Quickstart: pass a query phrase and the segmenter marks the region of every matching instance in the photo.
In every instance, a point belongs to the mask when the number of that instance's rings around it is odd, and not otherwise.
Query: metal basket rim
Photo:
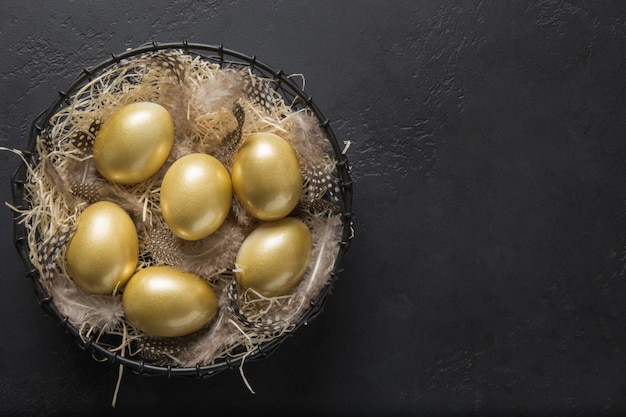
[[[296,83],[283,72],[257,59],[255,55],[251,56],[217,45],[183,42],[158,43],[153,41],[111,56],[90,68],[85,68],[66,91],[59,91],[57,99],[37,116],[30,127],[27,149],[22,152],[26,160],[19,163],[11,178],[13,203],[18,210],[28,208],[24,198],[24,184],[26,176],[27,164],[36,164],[37,157],[35,148],[38,135],[46,128],[52,116],[65,104],[69,104],[71,95],[86,82],[116,63],[145,53],[169,50],[180,50],[185,53],[199,56],[219,63],[220,67],[231,65],[245,66],[267,78],[271,78],[282,89],[286,89],[306,107],[312,111],[331,144],[336,158],[342,199],[341,217],[343,229],[339,250],[332,269],[330,280],[321,291],[310,303],[310,307],[295,325],[293,330],[265,343],[260,344],[249,354],[231,359],[229,358],[212,364],[192,367],[182,367],[154,365],[144,359],[138,360],[123,356],[116,352],[111,352],[107,347],[90,337],[86,337],[61,314],[40,281],[39,271],[30,261],[28,244],[25,226],[19,222],[19,212],[14,213],[13,242],[27,270],[26,277],[30,279],[39,305],[48,314],[71,336],[81,349],[115,365],[122,365],[140,376],[186,376],[200,378],[206,378],[228,369],[239,368],[244,361],[249,362],[269,356],[289,336],[320,313],[335,282],[342,270],[341,265],[343,258],[349,249],[353,236],[352,190],[353,186],[348,159],[338,142],[328,120],[314,102]],[[210,57],[207,53],[215,54]]]

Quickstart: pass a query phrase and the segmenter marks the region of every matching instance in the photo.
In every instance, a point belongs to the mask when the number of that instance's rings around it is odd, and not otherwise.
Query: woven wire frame
[[[90,352],[95,358],[109,361],[113,364],[120,364],[140,375],[184,376],[206,378],[228,369],[238,368],[244,360],[248,362],[267,357],[289,336],[301,326],[316,317],[321,311],[338,275],[342,272],[341,263],[350,246],[353,234],[352,221],[352,183],[348,159],[342,150],[330,126],[330,122],[313,101],[296,83],[281,70],[276,69],[250,56],[220,46],[183,42],[176,43],[149,43],[118,55],[112,54],[110,58],[82,72],[66,91],[59,91],[57,100],[36,118],[31,126],[27,148],[23,152],[26,162],[21,163],[12,176],[12,194],[14,206],[20,210],[29,210],[29,203],[25,198],[25,184],[27,172],[27,163],[33,166],[37,164],[36,144],[38,136],[49,127],[49,121],[59,110],[70,104],[72,95],[85,84],[120,61],[147,53],[165,50],[177,50],[216,64],[223,68],[243,69],[248,67],[253,74],[270,81],[270,85],[296,110],[307,108],[314,114],[332,146],[335,158],[340,192],[339,210],[343,227],[339,250],[328,283],[310,303],[309,307],[291,331],[258,346],[246,357],[226,358],[209,365],[190,367],[160,366],[144,361],[122,356],[117,352],[109,351],[114,346],[80,334],[79,330],[57,309],[52,298],[41,284],[39,271],[30,261],[26,226],[21,222],[18,211],[14,215],[13,239],[17,250],[26,266],[26,277],[31,280],[37,300],[42,309],[57,320],[58,324],[72,337],[82,350]]]

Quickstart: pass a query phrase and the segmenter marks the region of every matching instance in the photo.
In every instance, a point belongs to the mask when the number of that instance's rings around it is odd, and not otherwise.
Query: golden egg
[[[268,221],[281,219],[289,214],[295,207],[301,197],[302,189],[302,177],[297,156],[290,144],[280,137],[271,133],[256,133],[246,138],[234,157],[232,168],[232,179],[234,192],[245,209],[253,216],[258,219]]]
[[[246,237],[237,255],[235,264],[239,283],[245,288],[250,288],[267,297],[286,295],[299,283],[305,271],[312,252],[312,237],[309,229],[301,220],[291,217],[287,217],[276,221],[263,223]]]
[[[132,276],[124,290],[122,299],[125,316],[130,323],[147,334],[154,336],[169,337],[184,336],[199,330],[210,322],[217,312],[218,306],[217,298],[212,288],[207,282],[197,275],[168,266],[152,266],[140,270]]]
[[[197,240],[208,236],[220,227],[229,213],[232,201],[232,185],[229,173],[223,165],[215,158],[209,155],[197,153],[184,156],[176,161],[167,171],[162,181],[160,202],[163,218],[172,231],[178,236],[187,240]]]
[[[94,141],[93,152],[94,163],[101,175],[110,180],[122,184],[134,184],[144,181],[156,173],[166,160],[172,148],[174,139],[174,124],[170,114],[165,108],[158,104],[149,102],[139,102],[126,105],[116,111],[104,121]]]
[[[111,202],[101,201],[88,206],[79,216],[75,232],[68,244],[66,251],[66,269],[68,274],[80,287],[94,294],[111,294],[116,288],[120,288],[125,284],[135,271],[138,260],[139,248],[138,237],[135,225],[131,218],[121,207]]]

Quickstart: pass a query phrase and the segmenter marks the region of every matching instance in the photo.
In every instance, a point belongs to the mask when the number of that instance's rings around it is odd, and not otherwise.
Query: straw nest
[[[228,358],[244,357],[261,344],[292,331],[310,305],[310,301],[328,284],[342,237],[342,222],[338,210],[338,185],[336,165],[328,139],[313,114],[306,108],[296,109],[274,90],[269,80],[260,77],[247,68],[228,68],[182,51],[173,50],[144,53],[116,63],[77,90],[51,119],[36,141],[37,162],[28,166],[24,194],[30,208],[20,211],[20,221],[26,228],[31,262],[39,270],[41,283],[60,312],[87,338],[106,339],[110,350],[159,365],[186,367],[209,365]],[[230,171],[233,157],[242,139],[255,132],[271,132],[283,137],[296,151],[304,180],[302,198],[292,215],[301,219],[309,226],[313,237],[313,253],[303,279],[293,293],[282,297],[266,298],[239,287],[233,273],[235,256],[244,239],[260,223],[247,213],[234,196],[231,210],[225,223],[209,237],[192,242],[179,239],[168,229],[162,218],[159,203],[161,181],[169,166],[184,155],[200,152],[216,156]],[[137,228],[140,244],[138,269],[153,265],[169,265],[197,274],[210,284],[218,295],[219,311],[208,326],[188,336],[172,338],[159,338],[146,335],[126,321],[121,301],[123,287],[109,295],[95,295],[85,292],[68,277],[65,266],[65,248],[75,229],[78,216],[88,205],[101,200],[116,202],[129,213]],[[120,106],[139,101],[159,103],[171,113],[175,127],[174,145],[167,161],[157,173],[144,182],[130,186],[119,185],[102,178],[94,167],[91,148],[100,125]]]

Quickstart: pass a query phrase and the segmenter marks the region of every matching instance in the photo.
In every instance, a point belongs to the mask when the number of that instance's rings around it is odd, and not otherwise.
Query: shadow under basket
[[[341,263],[352,241],[352,184],[345,146],[340,146],[329,123],[312,99],[297,82],[300,76],[290,76],[252,57],[222,47],[184,42],[162,44],[154,42],[123,52],[83,71],[33,123],[26,149],[19,151],[23,160],[12,177],[15,245],[25,264],[39,304],[76,342],[80,348],[91,353],[95,359],[108,361],[142,375],[186,376],[205,378],[227,369],[239,368],[243,363],[261,359],[273,352],[288,336],[320,313],[341,269]],[[276,132],[288,139],[298,156],[303,176],[303,197],[291,216],[299,217],[312,228],[313,251],[297,302],[285,296],[275,304],[268,299],[263,311],[296,309],[280,317],[289,317],[282,327],[276,325],[262,333],[259,323],[270,321],[244,307],[248,297],[236,282],[233,255],[245,237],[259,223],[234,202],[229,219],[235,237],[219,261],[208,260],[201,271],[193,271],[214,286],[219,300],[219,320],[230,325],[219,330],[226,341],[210,355],[195,355],[203,360],[171,358],[167,346],[160,356],[147,351],[171,341],[156,340],[125,321],[119,300],[123,291],[103,296],[86,294],[66,275],[64,258],[65,248],[73,233],[77,214],[94,201],[119,199],[115,191],[125,192],[124,201],[132,201],[133,191],[108,182],[91,168],[90,150],[99,127],[116,108],[134,101],[155,101],[172,111],[176,129],[176,141],[182,144],[145,186],[157,199],[160,182],[168,166],[191,149],[215,155],[228,168],[242,138],[256,131]],[[96,323],[81,323],[81,319],[67,314],[64,300],[73,294],[80,296],[83,304],[93,299],[97,307],[103,303],[114,310],[112,317]],[[145,225],[161,224],[158,202],[143,200],[128,211],[140,229],[151,229]],[[215,336],[216,319],[197,334],[176,338],[178,351],[202,350],[198,338]],[[152,247],[141,240],[147,236],[140,233],[140,259],[138,267],[179,262],[150,252]],[[70,168],[94,176],[88,185],[98,184],[104,188],[95,192],[68,174]],[[56,285],[61,285],[68,290],[61,297]],[[168,254],[184,253],[185,245]],[[193,141],[190,149],[184,141]],[[140,193],[142,185],[132,189]],[[238,334],[228,336],[228,329]]]

